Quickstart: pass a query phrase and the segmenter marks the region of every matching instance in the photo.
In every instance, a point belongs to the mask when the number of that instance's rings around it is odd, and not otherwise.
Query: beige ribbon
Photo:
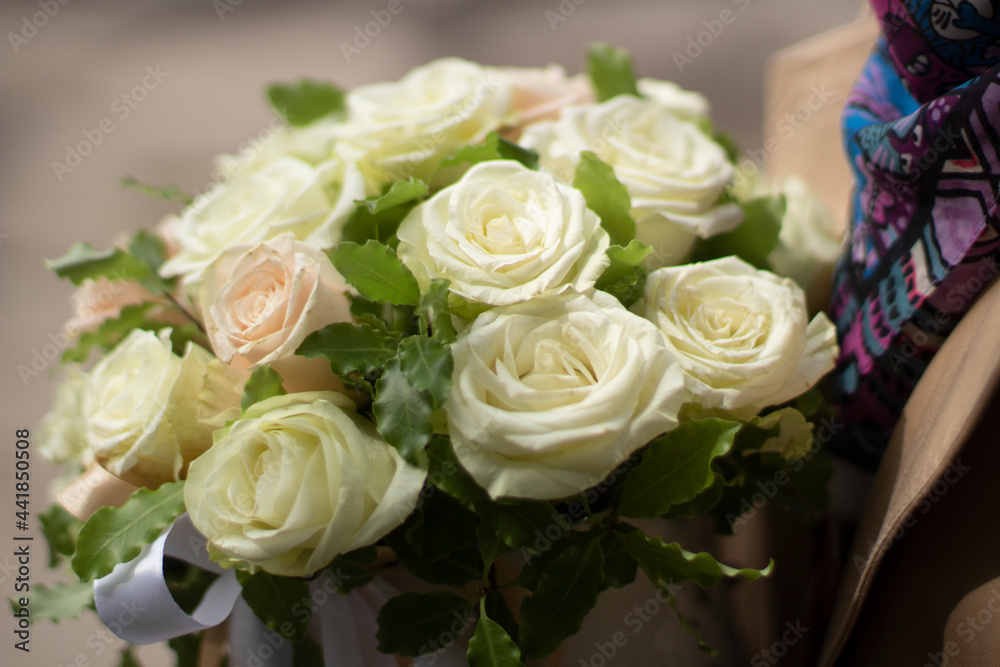
[[[123,477],[119,477],[108,471],[99,462],[93,462],[83,474],[71,483],[57,495],[58,502],[72,515],[85,521],[99,509],[106,506],[120,507],[125,504],[136,490],[143,487],[155,488],[156,485],[139,476],[128,473]]]

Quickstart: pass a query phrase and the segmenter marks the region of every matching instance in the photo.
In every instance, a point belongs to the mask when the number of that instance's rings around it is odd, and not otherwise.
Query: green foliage
[[[600,217],[602,227],[608,232],[612,245],[627,247],[635,237],[635,223],[631,215],[631,199],[626,187],[620,183],[611,166],[605,163],[592,151],[582,151],[575,171],[573,185],[583,194],[589,208]]]
[[[502,626],[488,617],[485,600],[480,601],[480,613],[476,628],[468,646],[467,656],[470,667],[523,667],[520,651],[517,645]]]
[[[734,437],[741,427],[741,423],[719,419],[703,419],[684,423],[653,442],[643,453],[641,462],[629,472],[618,510],[623,516],[650,518],[664,514],[675,504],[688,502],[711,485],[715,477],[711,464],[712,460],[727,453],[733,445]]]
[[[602,43],[594,43],[588,49],[586,64],[586,71],[592,83],[597,101],[602,102],[621,94],[639,96],[634,71],[631,55],[623,49],[618,49]]]
[[[458,501],[441,492],[436,492],[429,496],[419,511],[420,521],[407,531],[406,538],[420,555],[430,561],[440,560],[459,550],[467,548],[476,542],[476,530],[479,523],[478,517]]]
[[[676,543],[664,543],[659,537],[650,537],[639,531],[618,535],[628,551],[655,584],[665,586],[691,580],[703,588],[709,588],[725,577],[733,578],[739,576],[752,581],[770,573],[773,563],[763,570],[758,570],[750,568],[740,569],[733,568],[720,563],[710,554],[704,552],[696,554],[686,552]]]
[[[192,614],[202,600],[207,589],[219,577],[216,573],[208,571],[182,560],[164,555],[163,562],[164,577],[169,593],[179,607],[187,613]]]
[[[483,144],[468,146],[460,149],[443,161],[442,168],[464,164],[475,164],[481,162],[495,160],[516,160],[529,169],[537,169],[539,158],[538,154],[533,150],[524,148],[513,142],[500,138],[496,132],[489,132]]]
[[[479,579],[483,570],[478,552],[473,546],[454,550],[444,557],[432,560],[420,554],[411,541],[415,539],[424,518],[419,512],[415,512],[408,520],[385,538],[386,545],[390,547],[404,567],[428,583],[439,585],[460,587],[471,581]]]
[[[82,284],[84,280],[105,277],[111,280],[132,280],[142,282],[158,280],[148,264],[134,255],[119,248],[114,247],[104,251],[97,251],[87,243],[79,242],[74,244],[64,256],[53,260],[46,260],[46,266],[61,278],[69,279],[76,285]]]
[[[200,644],[204,633],[198,632],[170,639],[168,643],[169,648],[174,651],[176,658],[176,667],[195,667],[198,663],[198,659]]]
[[[429,189],[423,181],[412,177],[404,181],[397,181],[391,184],[386,192],[379,196],[370,197],[356,202],[359,206],[365,206],[372,215],[377,215],[399,206],[412,203],[421,200],[429,194]]]
[[[376,571],[372,567],[377,563],[377,551],[375,545],[366,546],[338,556],[324,569],[324,576],[328,576],[340,593],[345,594],[356,588],[366,585],[372,581],[376,575]]]
[[[151,196],[171,202],[176,202],[186,206],[192,202],[192,198],[177,186],[172,185],[164,186],[155,186],[141,182],[133,177],[125,177],[119,180],[119,184],[124,188],[135,190],[143,194]]]
[[[430,440],[433,430],[430,419],[433,411],[434,400],[428,391],[422,391],[413,387],[403,370],[400,357],[396,356],[388,362],[384,372],[377,382],[373,411],[379,431],[391,446],[396,448],[404,459],[412,463],[417,463],[421,452]]]
[[[332,254],[333,264],[349,283],[355,286],[364,298],[380,303],[392,303],[398,305],[418,306],[420,302],[420,292],[417,281],[391,248],[376,241],[370,240],[362,246],[351,242],[340,242]]]
[[[783,196],[766,196],[740,204],[745,218],[735,229],[697,242],[692,252],[692,261],[705,261],[731,255],[736,255],[756,267],[762,269],[768,269],[767,257],[777,245],[781,224],[785,211],[785,201]]]
[[[330,362],[333,372],[340,375],[345,375],[355,371],[366,374],[383,367],[398,352],[399,344],[396,338],[374,328],[367,324],[354,324],[346,322],[337,322],[329,325],[307,336],[296,353],[308,357],[324,357]]]
[[[267,96],[275,110],[279,114],[293,126],[303,126],[327,115],[343,112],[345,93],[328,83],[312,81],[304,79],[292,84],[273,84],[267,87]]]
[[[455,341],[456,333],[449,308],[449,290],[450,282],[442,279],[433,279],[427,293],[421,294],[420,315],[424,332],[429,333],[434,340],[444,344],[449,344]]]
[[[448,591],[437,590],[424,593],[405,593],[389,599],[381,608],[377,618],[379,629],[376,636],[379,642],[378,650],[385,653],[414,657],[444,647],[430,645],[441,636],[458,638],[452,633],[452,625],[457,624],[464,629],[470,614],[470,602]]]
[[[78,519],[65,510],[61,505],[53,504],[47,511],[38,515],[43,536],[46,540],[49,548],[49,567],[53,568],[60,562],[62,556],[72,556],[76,547],[76,537],[83,522]]]
[[[280,576],[260,570],[249,577],[243,584],[242,596],[256,615],[266,626],[293,641],[301,641],[307,634],[312,608],[308,585],[304,579]]]
[[[443,406],[451,389],[454,363],[449,348],[441,343],[425,336],[412,336],[404,339],[399,345],[398,354],[400,370],[412,388],[419,392],[427,392],[432,400],[432,406],[436,409]]]
[[[625,248],[620,245],[613,245],[608,248],[607,254],[611,262],[602,274],[595,285],[597,289],[610,293],[618,299],[624,306],[629,307],[642,296],[648,272],[645,267],[645,262],[649,255],[653,252],[652,248],[643,244],[634,238]]]
[[[540,578],[534,593],[525,599],[521,607],[521,646],[526,656],[533,658],[542,658],[554,652],[565,639],[579,632],[584,618],[596,604],[601,584],[604,580],[604,553],[598,540],[592,540],[586,544],[569,548],[562,552]]]
[[[241,399],[241,409],[244,414],[252,405],[272,397],[285,395],[286,391],[282,386],[283,378],[269,366],[263,366],[254,370],[246,384]]]
[[[77,618],[87,609],[94,609],[94,601],[93,584],[86,582],[76,583],[55,583],[51,587],[43,584],[32,584],[30,593],[29,620],[32,625],[42,620],[48,620],[57,623],[62,620]],[[12,610],[16,613],[20,610],[19,597],[14,597],[10,599]]]
[[[88,582],[107,575],[119,564],[127,562],[138,556],[143,546],[154,541],[162,532],[184,509],[183,492],[185,481],[166,483],[155,490],[146,488],[140,489],[120,508],[102,507],[81,528],[72,562],[73,569],[83,582]]]

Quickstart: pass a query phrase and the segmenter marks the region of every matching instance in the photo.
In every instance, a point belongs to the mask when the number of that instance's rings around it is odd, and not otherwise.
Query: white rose
[[[834,326],[822,312],[809,322],[803,291],[792,281],[758,269],[733,256],[708,262],[660,269],[650,274],[645,287],[644,298],[634,306],[666,334],[667,344],[685,371],[689,389],[703,407],[730,410],[742,416],[753,416],[765,407],[789,401],[809,389],[834,366],[838,351]]]
[[[707,120],[711,109],[709,102],[703,95],[697,92],[686,90],[674,82],[645,78],[637,81],[638,92],[644,97],[657,103],[670,111],[681,119],[697,122],[703,122]]]
[[[169,328],[158,333],[135,329],[93,368],[83,403],[87,442],[99,461],[110,471],[119,476],[130,471],[155,484],[182,479],[187,465],[209,447],[214,426],[207,422],[212,416],[205,413],[205,405],[216,405],[221,411],[228,406],[217,404],[220,396],[228,397],[225,402],[238,404],[239,396],[222,388],[206,388],[206,378],[210,374],[212,355],[197,345],[189,343],[183,358],[172,352]],[[213,393],[209,400],[201,400],[205,391]]]
[[[736,204],[719,204],[720,197],[733,180],[735,171],[723,148],[692,123],[679,118],[657,102],[621,95],[601,104],[566,108],[558,120],[541,122],[528,127],[521,136],[520,143],[539,152],[542,167],[564,182],[572,182],[580,153],[589,149],[614,169],[615,175],[630,193],[637,239],[653,247],[655,266],[674,264],[683,260],[698,237],[706,238],[732,229],[742,221],[742,213]]]
[[[243,173],[200,196],[187,208],[171,231],[180,250],[161,267],[161,274],[167,277],[185,275],[190,286],[196,283],[201,271],[232,245],[264,241],[291,231],[298,240],[320,249],[333,247],[339,240],[342,227],[356,207],[354,200],[364,198],[364,187],[360,175],[353,166],[334,161],[315,167],[293,157],[281,157],[257,169]]]
[[[687,397],[681,370],[665,346],[662,334],[653,325],[623,308],[616,299],[600,291],[590,295],[566,294],[487,311],[476,319],[469,332],[454,345],[453,388],[446,405],[450,435],[459,461],[494,498],[506,496],[542,499],[564,498],[600,483],[612,470],[650,440],[676,427],[678,410]]]
[[[482,141],[489,132],[499,129],[508,113],[510,93],[508,85],[492,72],[474,63],[454,58],[445,58],[414,69],[397,82],[382,83],[359,87],[346,94],[347,120],[339,130],[338,154],[360,165],[373,195],[380,192],[383,184],[415,176],[428,182],[445,156],[459,148]]]
[[[813,192],[800,177],[787,177],[778,189],[786,197],[786,211],[781,223],[778,246],[771,252],[767,259],[774,273],[794,279],[804,290],[809,290],[818,278],[828,277],[833,266],[841,253],[841,230],[833,213]]]
[[[266,129],[256,138],[242,147],[238,154],[232,155],[228,154],[217,156],[215,162],[217,169],[229,178],[244,172],[261,168],[282,157],[292,157],[316,166],[331,160],[334,155],[333,149],[337,131],[342,121],[337,118],[325,117],[303,126],[273,125]]]
[[[317,571],[341,553],[372,544],[403,522],[415,507],[426,473],[408,464],[379,435],[372,423],[355,414],[353,401],[335,392],[310,392],[273,397],[252,405],[238,422],[215,433],[215,445],[192,464],[185,489],[185,503],[194,525],[234,563],[249,564],[278,575],[301,576]]]
[[[511,90],[511,115],[503,132],[505,138],[516,141],[525,126],[544,120],[555,120],[565,106],[595,102],[594,94],[588,78],[582,75],[568,77],[562,67],[554,65],[543,68],[497,68],[493,70],[499,78],[507,82]]]
[[[331,323],[352,321],[345,283],[328,258],[318,250],[295,240],[294,234],[286,233],[266,242],[232,246],[208,267],[203,274],[199,299],[207,333],[218,358],[241,368],[255,368],[292,355],[308,335]]]
[[[550,292],[573,288],[580,292],[591,289],[609,263],[605,252],[610,242],[596,214],[587,209],[582,193],[558,182],[549,175],[528,169],[514,161],[491,161],[475,165],[456,183],[413,209],[398,229],[400,259],[409,267],[425,291],[434,277],[451,280],[451,291],[475,303],[497,306],[520,302]]]
[[[38,429],[39,450],[53,461],[62,464],[73,464],[85,468],[93,461],[94,455],[87,445],[86,430],[87,420],[84,412],[83,403],[88,384],[87,374],[76,365],[67,365],[64,367],[66,375],[57,387],[52,408],[41,420]]]

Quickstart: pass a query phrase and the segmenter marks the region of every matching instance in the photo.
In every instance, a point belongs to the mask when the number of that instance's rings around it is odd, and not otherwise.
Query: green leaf
[[[781,224],[785,211],[784,197],[779,195],[758,198],[740,204],[744,214],[744,220],[734,230],[705,239],[699,239],[692,252],[692,261],[706,261],[731,255],[735,255],[760,269],[769,269],[767,258],[777,245]]]
[[[460,587],[471,581],[480,579],[483,570],[477,550],[471,547],[453,551],[443,558],[432,561],[421,555],[406,538],[413,528],[420,525],[424,517],[419,513],[415,513],[405,523],[386,536],[385,541],[405,568],[421,579],[432,584]]]
[[[198,659],[201,640],[203,635],[199,632],[173,638],[168,641],[169,648],[174,651],[176,658],[176,663],[177,667],[193,667],[198,664]]]
[[[516,643],[519,641],[519,626],[502,591],[496,589],[489,592],[484,598],[485,602],[486,610],[488,616],[502,626],[510,638]]]
[[[668,593],[664,590],[666,602],[678,619],[681,629],[690,634],[694,637],[698,644],[699,649],[713,656],[718,655],[718,652],[713,649],[704,639],[699,629],[679,611],[676,596]]]
[[[536,151],[522,147],[513,142],[500,138],[496,132],[489,132],[483,144],[468,146],[461,148],[442,162],[441,168],[463,164],[475,164],[486,161],[499,160],[516,160],[526,167],[533,170],[538,168],[539,157]]]
[[[611,244],[626,247],[635,239],[635,223],[631,215],[631,199],[626,187],[618,180],[612,167],[604,162],[592,151],[582,151],[575,171],[573,185],[583,194],[589,208],[600,217],[602,226],[609,234]]]
[[[751,421],[752,426],[772,434],[761,442],[759,449],[769,451],[776,451],[785,459],[798,459],[804,457],[810,450],[814,442],[813,429],[813,424],[807,421],[804,415],[795,408],[787,407],[764,415],[754,417]]]
[[[294,646],[292,667],[325,667],[323,647],[314,640],[308,634],[305,638]]]
[[[156,304],[151,302],[126,306],[121,309],[118,317],[104,320],[95,331],[83,333],[75,346],[66,350],[61,357],[63,362],[85,363],[89,357],[91,350],[95,347],[99,347],[105,350],[110,350],[116,345],[131,331],[136,328],[152,330],[156,330],[158,323],[151,323],[146,317],[148,313]]]
[[[120,508],[104,507],[95,512],[80,530],[77,542],[77,548],[72,560],[72,567],[81,580],[85,582],[108,575],[118,564],[127,562],[138,556],[143,546],[154,541],[162,532],[184,509],[183,493],[185,481],[165,483],[156,490],[146,488],[140,489]]]
[[[427,499],[420,511],[423,516],[423,522],[407,531],[407,538],[421,556],[431,561],[443,559],[452,553],[470,546],[476,541],[476,529],[479,522],[477,516],[458,501],[441,492],[435,492]]]
[[[341,242],[334,251],[332,257],[333,264],[349,283],[355,286],[363,297],[376,302],[415,306],[420,304],[420,292],[417,281],[391,248],[373,240],[369,240],[364,246],[349,242]]]
[[[552,564],[540,578],[534,593],[523,601],[521,608],[521,645],[526,656],[533,658],[542,658],[554,652],[564,640],[580,631],[584,617],[596,604],[601,584],[604,579],[604,555],[599,540],[591,540],[587,544],[571,547],[563,552]]]
[[[132,646],[128,646],[121,650],[121,658],[118,664],[118,667],[142,667],[141,663],[136,659],[132,652]]]
[[[548,545],[559,541],[571,532],[568,520],[564,517],[548,502],[531,500],[503,501],[489,505],[477,502],[476,511],[485,519],[493,523],[500,538],[511,547],[526,549],[530,551],[545,550],[538,548],[539,544]],[[552,540],[552,527],[558,528],[558,535]]]
[[[631,55],[626,51],[601,43],[595,43],[588,48],[586,70],[594,89],[597,101],[602,102],[621,94],[639,96],[637,88]]]
[[[56,583],[50,587],[43,584],[32,584],[30,593],[29,618],[30,624],[35,624],[41,620],[48,620],[57,623],[63,620],[77,618],[87,609],[94,609],[94,599],[93,584],[88,582]],[[16,613],[20,610],[19,597],[15,597],[10,599],[12,610]]]
[[[241,399],[241,410],[245,413],[252,405],[272,397],[285,395],[286,391],[282,386],[283,380],[279,374],[269,366],[263,366],[254,370],[246,384]]]
[[[291,84],[273,84],[267,87],[267,95],[274,109],[293,126],[306,125],[319,118],[344,110],[344,92],[328,83],[304,80]]]
[[[629,307],[642,296],[645,283],[648,272],[645,267],[645,260],[653,252],[652,248],[643,244],[634,238],[627,246],[613,245],[608,248],[607,253],[611,263],[598,280],[595,287],[614,296],[625,306]]]
[[[400,370],[414,389],[429,392],[435,409],[443,406],[449,394],[452,384],[452,374],[454,363],[450,350],[447,346],[425,336],[411,336],[403,340],[399,345],[398,356],[400,364]]]
[[[442,279],[433,279],[428,292],[421,295],[420,313],[430,331],[432,338],[440,343],[449,344],[455,341],[456,333],[449,308],[449,290],[450,282]]]
[[[159,280],[151,270],[148,264],[133,255],[115,247],[99,252],[87,243],[80,242],[73,245],[64,256],[53,260],[45,260],[46,266],[60,277],[69,279],[76,285],[80,285],[84,280],[106,277],[112,280],[138,281]]]
[[[485,599],[480,599],[480,615],[474,632],[469,642],[467,656],[469,667],[523,667],[519,648],[502,626],[488,617],[486,608]]]
[[[166,260],[167,254],[166,246],[162,239],[154,234],[146,230],[139,230],[134,236],[130,242],[129,247],[129,252],[134,256],[145,263],[150,269],[155,274]]]
[[[328,576],[336,588],[340,593],[345,594],[356,588],[363,586],[371,582],[376,577],[376,572],[370,567],[377,562],[377,551],[375,545],[369,545],[338,556],[328,565],[324,569],[324,576]]]
[[[188,195],[177,186],[172,185],[164,186],[155,186],[141,182],[133,177],[124,177],[118,182],[122,188],[133,189],[143,194],[153,196],[167,201],[179,203],[186,206],[192,202],[192,197]]]
[[[684,423],[653,442],[643,453],[641,462],[628,475],[619,507],[620,513],[626,517],[651,518],[664,514],[673,505],[689,501],[711,485],[716,475],[711,465],[712,460],[727,453],[733,445],[733,440],[742,423],[719,419],[704,419]]]
[[[386,193],[382,195],[371,197],[356,202],[359,206],[364,205],[372,215],[383,213],[392,208],[420,200],[429,194],[429,190],[426,184],[422,181],[411,176],[408,180],[393,182]]]
[[[722,475],[716,474],[715,478],[710,486],[689,501],[674,505],[662,516],[667,519],[682,518],[693,518],[710,512],[721,500],[726,486],[726,480]]]
[[[454,453],[450,440],[445,437],[438,436],[433,439],[427,450],[429,462],[428,473],[428,481],[436,487],[472,507],[475,503],[490,502],[487,492],[478,485],[457,459]]]
[[[733,578],[739,576],[752,581],[769,574],[773,566],[773,561],[763,571],[750,568],[740,569],[733,568],[720,563],[710,554],[704,552],[696,554],[684,551],[677,543],[666,544],[658,537],[650,537],[638,530],[625,534],[619,534],[618,538],[622,540],[627,550],[637,561],[639,565],[655,584],[663,587],[686,581],[692,581],[704,588],[709,588],[725,577]]]
[[[216,573],[205,570],[180,559],[164,555],[163,562],[164,579],[170,595],[182,610],[189,614],[193,613],[203,599],[206,591],[218,577]]]
[[[452,636],[451,627],[457,620],[464,629],[469,620],[470,602],[448,591],[437,590],[424,593],[405,593],[389,599],[381,608],[377,618],[379,629],[376,636],[379,642],[378,650],[384,653],[414,657],[443,646],[431,646],[431,641],[438,641],[441,636]]]
[[[308,584],[305,580],[298,578],[279,576],[260,570],[252,575],[243,586],[242,596],[259,619],[269,628],[294,641],[299,641],[307,635],[312,608]]]
[[[366,374],[384,366],[397,352],[398,344],[396,339],[366,324],[354,324],[346,322],[338,322],[329,325],[307,336],[295,353],[311,358],[321,356],[328,358],[334,373],[343,375],[356,371]]]
[[[376,393],[373,409],[379,431],[388,442],[400,452],[404,459],[412,463],[417,463],[419,453],[429,441],[433,432],[430,418],[433,411],[433,399],[428,392],[415,389],[402,371],[400,357],[390,359],[376,385]]]
[[[495,528],[486,522],[482,522],[477,526],[476,537],[484,566],[484,571],[488,573],[489,569],[498,558],[510,552],[513,549],[503,541],[496,533]]]
[[[56,503],[45,512],[38,516],[43,536],[47,541],[49,549],[49,567],[54,568],[60,561],[62,556],[72,556],[76,547],[76,537],[83,523]]]
[[[604,580],[601,587],[603,589],[610,587],[621,588],[634,582],[637,574],[638,564],[618,538],[614,535],[605,533],[600,540],[604,555]]]

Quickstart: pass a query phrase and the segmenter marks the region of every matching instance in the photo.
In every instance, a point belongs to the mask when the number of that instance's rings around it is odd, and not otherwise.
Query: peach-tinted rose
[[[503,134],[508,140],[516,141],[524,127],[533,123],[544,120],[553,120],[558,118],[561,109],[569,105],[591,103],[595,101],[593,91],[586,77],[582,75],[568,77],[562,67],[554,65],[543,68],[499,68],[495,70],[500,77],[508,82],[511,89],[511,108],[512,116],[509,127],[504,130]]]

